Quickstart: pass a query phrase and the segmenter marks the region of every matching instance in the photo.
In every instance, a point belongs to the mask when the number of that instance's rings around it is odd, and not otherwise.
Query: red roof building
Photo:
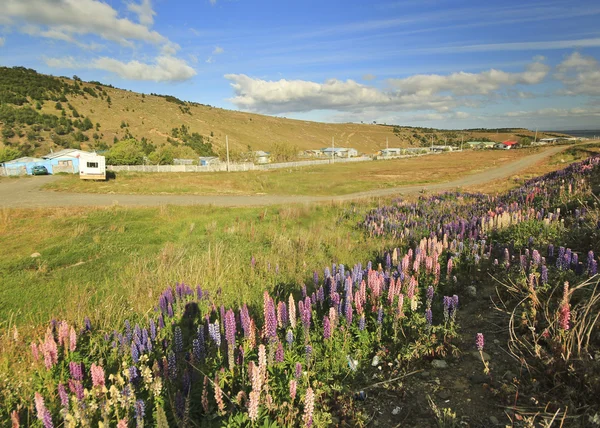
[[[505,141],[501,144],[504,144],[506,146],[511,146],[511,147],[519,143],[517,141],[507,140],[509,141]]]

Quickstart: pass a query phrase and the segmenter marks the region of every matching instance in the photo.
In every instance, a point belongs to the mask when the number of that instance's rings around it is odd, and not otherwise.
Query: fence
[[[106,167],[108,171],[119,172],[148,172],[152,173],[161,172],[222,172],[227,171],[227,166],[225,162],[206,166],[186,165],[129,165],[117,166],[109,165]],[[236,172],[265,170],[300,167],[330,164],[332,159],[322,159],[320,160],[314,160],[256,165],[252,163],[230,163],[229,171]],[[354,158],[335,158],[334,163],[356,162],[369,161],[374,160],[370,157],[356,157]]]

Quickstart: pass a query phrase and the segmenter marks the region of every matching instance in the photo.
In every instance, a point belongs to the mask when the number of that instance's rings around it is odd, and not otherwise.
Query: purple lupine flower
[[[200,285],[197,285],[196,287],[196,291],[197,299],[200,300],[203,298],[203,291]]]
[[[286,340],[288,344],[289,347],[291,347],[293,343],[294,339],[294,335],[291,329],[287,331],[286,336]]]
[[[142,421],[145,415],[145,405],[144,401],[140,399],[136,401],[135,406],[135,414],[136,420],[141,421]]]
[[[225,335],[228,346],[233,347],[235,346],[236,324],[235,319],[235,315],[233,310],[229,309],[225,315]]]
[[[154,321],[154,319],[150,319],[150,335],[151,341],[155,341],[156,339],[156,325]]]
[[[125,326],[125,336],[128,344],[129,343],[130,343],[132,339],[132,331],[131,326],[129,320],[125,320],[124,324]]]
[[[63,409],[69,409],[69,399],[68,394],[65,387],[62,383],[58,383],[58,394],[60,399],[61,405]]]
[[[540,253],[536,250],[534,249],[532,252],[532,259],[534,264],[539,266],[541,263],[541,258]]]
[[[163,314],[161,313],[158,318],[158,326],[161,330],[165,328],[165,324]]]
[[[589,275],[592,276],[596,275],[597,274],[597,270],[598,266],[597,265],[597,261],[595,260],[594,259],[591,263],[589,270]]]
[[[136,366],[130,366],[129,369],[129,378],[130,382],[135,383],[139,376],[139,374]]]
[[[426,321],[428,326],[431,326],[432,324],[432,312],[430,308],[428,308],[425,313]]]
[[[307,296],[307,289],[305,284],[302,284],[302,288],[301,289],[302,293],[302,297],[304,300]]]
[[[250,318],[248,309],[246,304],[244,302],[244,304],[240,310],[240,321],[242,328],[244,332],[244,336],[247,338],[249,337],[251,332],[250,329]]]
[[[54,426],[52,421],[52,417],[50,411],[46,409],[44,412],[42,420],[44,427],[45,428],[53,428]]]
[[[278,342],[278,344],[275,356],[275,361],[278,363],[282,363],[284,360],[284,351],[283,346],[281,342]]]
[[[366,314],[362,313],[359,319],[359,330],[362,331],[365,329],[365,315]]]
[[[181,328],[177,325],[174,330],[174,332],[175,352],[179,352],[178,353],[183,351],[183,340]]]
[[[383,309],[381,305],[380,305],[378,309],[377,322],[380,326],[382,324],[383,320]]]
[[[203,350],[201,346],[200,347],[200,342],[197,338],[192,340],[192,351],[194,359],[194,361],[199,362],[203,360]]]
[[[433,301],[434,294],[434,290],[433,286],[430,286],[427,288],[426,297],[429,304],[430,306],[432,299]]]
[[[190,391],[192,381],[190,373],[187,367],[184,371],[182,378],[182,388],[185,395],[188,395]]]
[[[331,326],[329,318],[327,315],[325,315],[323,321],[323,336],[325,340],[329,339],[331,336]]]
[[[565,248],[561,246],[559,247],[558,256],[556,260],[556,266],[558,269],[562,269],[563,267],[564,258],[565,254]]]
[[[548,270],[546,266],[544,264],[541,268],[541,281],[544,285],[548,283]]]
[[[352,303],[350,302],[346,302],[345,309],[345,316],[347,324],[350,325],[352,324],[353,314],[353,310]]]
[[[91,331],[92,329],[91,322],[89,318],[89,317],[86,316],[84,320],[85,327],[85,331]]]
[[[296,379],[300,379],[302,375],[302,364],[299,362],[297,362],[295,366],[295,377]]]
[[[70,374],[72,379],[75,380],[79,381],[83,380],[83,363],[70,362],[69,365]]]
[[[311,355],[312,357],[313,349],[311,345],[306,345],[305,348],[305,353],[307,361],[307,362],[310,361]]]
[[[176,379],[177,375],[177,366],[175,354],[171,351],[168,355],[167,359],[168,363],[168,371],[169,377],[172,381]]]
[[[571,261],[571,265],[573,266],[577,266],[579,263],[578,254],[576,253],[572,253]]]
[[[443,310],[444,318],[445,322],[448,322],[450,314],[451,307],[452,305],[452,301],[451,297],[447,296],[443,296]]]
[[[321,285],[317,291],[317,300],[321,306],[321,308],[323,304],[325,299],[325,293],[323,285],[322,287]]]
[[[484,335],[481,333],[477,333],[476,338],[476,347],[478,351],[483,351],[484,345]]]
[[[315,271],[313,273],[313,280],[315,287],[318,285],[319,279],[318,273],[319,272]]]
[[[132,342],[131,345],[131,354],[132,360],[136,365],[139,361],[139,353],[138,346],[134,343],[136,342]]]
[[[169,303],[167,309],[167,315],[171,318],[175,317],[174,316],[173,308],[171,303]]]

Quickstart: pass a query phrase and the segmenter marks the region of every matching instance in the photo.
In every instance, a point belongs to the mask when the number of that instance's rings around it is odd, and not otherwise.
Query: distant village
[[[269,166],[306,166],[338,161],[391,159],[446,152],[459,151],[463,149],[482,150],[509,150],[519,147],[519,141],[508,140],[503,142],[477,141],[466,142],[459,147],[447,145],[433,145],[426,147],[398,148],[384,148],[373,154],[362,154],[353,148],[332,146],[314,150],[306,150],[298,154],[299,161],[273,164],[270,153],[265,151],[250,152],[248,161],[239,167],[230,170],[230,165],[216,156],[200,157],[196,159],[174,159],[173,165],[125,166],[109,166],[107,170],[120,171],[173,172],[184,172],[188,171],[201,172],[228,171],[246,171]],[[40,158],[30,157],[23,157],[0,164],[0,175],[11,176],[59,174],[57,173],[78,174],[81,179],[106,179],[106,158],[99,153],[73,149],[64,149],[57,152],[52,152]],[[576,142],[583,139],[571,137],[543,138],[532,142],[531,146],[541,146],[550,144]]]

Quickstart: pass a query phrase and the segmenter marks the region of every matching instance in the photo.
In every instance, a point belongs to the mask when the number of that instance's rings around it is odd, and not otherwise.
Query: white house
[[[381,150],[381,156],[384,158],[389,157],[400,156],[402,153],[402,149],[400,148],[387,148]]]
[[[84,153],[79,154],[79,169],[80,179],[89,180],[106,180],[106,166],[105,157],[94,153]]]
[[[260,150],[253,152],[254,158],[257,164],[265,164],[270,162],[270,153]]]
[[[333,148],[332,147],[322,148],[321,151],[322,155],[328,157],[344,157],[349,158],[358,156],[358,152],[356,149],[339,147]]]

